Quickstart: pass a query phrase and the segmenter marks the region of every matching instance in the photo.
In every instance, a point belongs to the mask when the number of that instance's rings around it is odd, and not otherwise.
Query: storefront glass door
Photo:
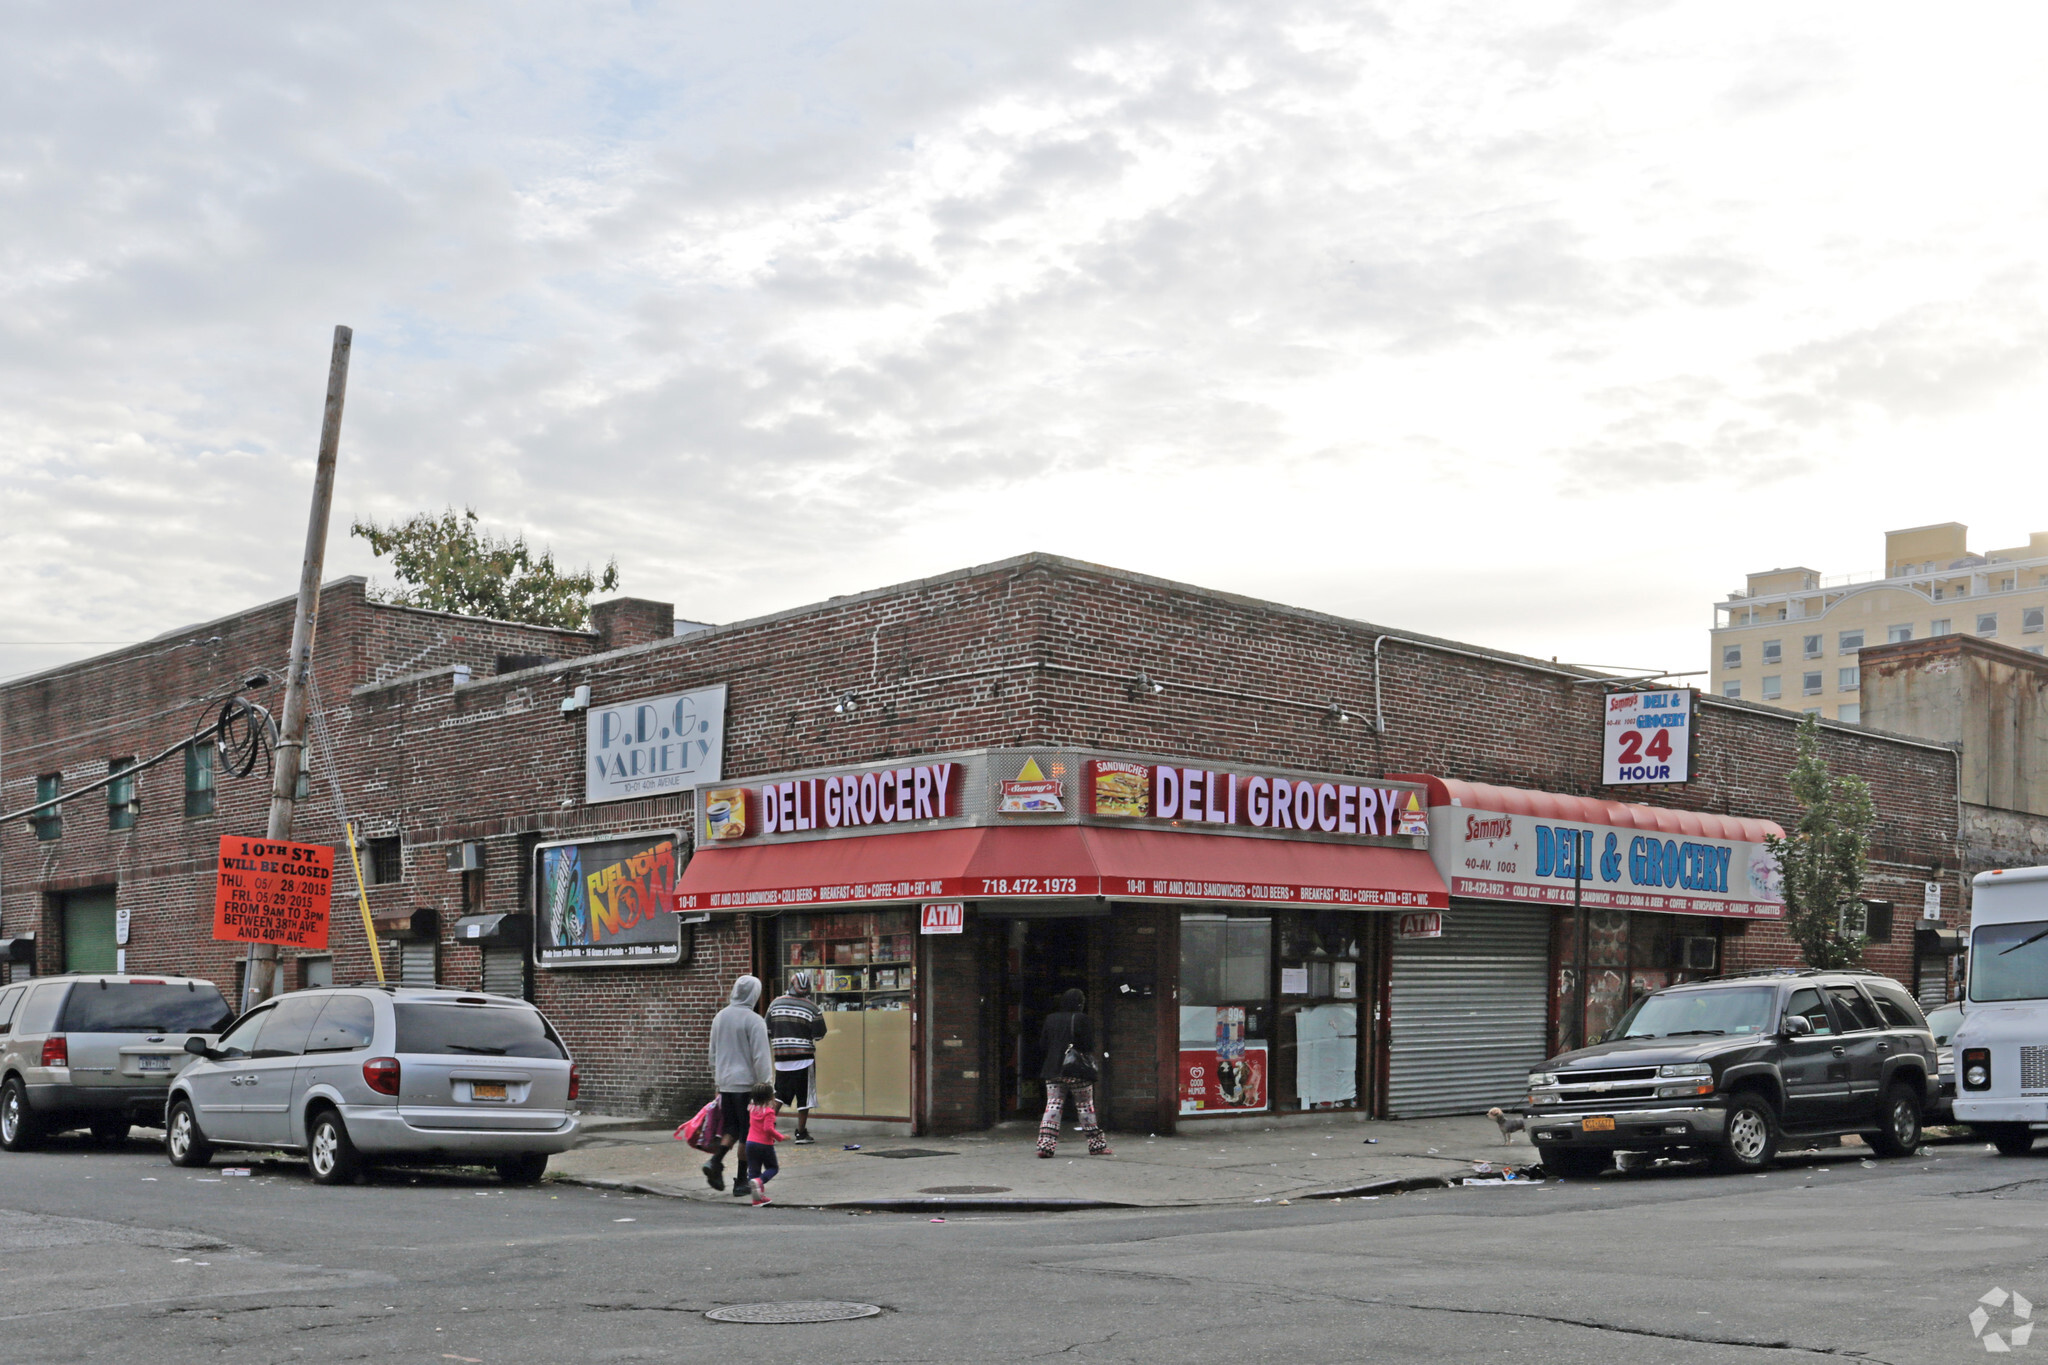
[[[1010,919],[1007,923],[1002,1093],[1005,1118],[1038,1118],[1044,1110],[1041,1042],[1045,1017],[1056,1010],[1066,989],[1088,990],[1088,919],[1079,917]],[[1091,1000],[1090,1013],[1100,1031],[1106,1013]]]
[[[794,971],[809,971],[828,1030],[817,1046],[819,1113],[824,1116],[910,1118],[914,923],[911,909],[783,915],[779,920],[781,979],[774,987],[781,991]]]

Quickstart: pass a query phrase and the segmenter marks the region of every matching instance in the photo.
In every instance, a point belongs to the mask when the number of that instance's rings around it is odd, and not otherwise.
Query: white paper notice
[[[1298,967],[1282,967],[1280,990],[1283,995],[1307,995],[1309,988],[1309,970],[1305,965]]]

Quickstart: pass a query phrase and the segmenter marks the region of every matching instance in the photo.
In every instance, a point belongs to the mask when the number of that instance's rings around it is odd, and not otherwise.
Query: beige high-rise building
[[[1973,554],[1967,547],[1967,526],[1954,522],[1888,532],[1883,572],[1826,579],[1816,570],[1799,566],[1749,574],[1746,589],[1715,605],[1710,673],[1714,693],[1850,722],[1862,720],[1858,651],[1864,646],[1958,633],[1978,636],[2043,654],[2048,634],[2048,533],[2033,533],[2026,545]]]

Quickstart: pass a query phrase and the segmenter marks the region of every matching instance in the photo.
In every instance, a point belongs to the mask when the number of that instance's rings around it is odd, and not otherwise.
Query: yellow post
[[[386,979],[363,879],[352,822],[345,829],[355,878],[357,885],[361,915],[378,982],[382,985]]]

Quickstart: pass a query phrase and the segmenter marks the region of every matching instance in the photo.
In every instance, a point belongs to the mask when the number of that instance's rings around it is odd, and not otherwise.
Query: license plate
[[[140,1073],[168,1073],[170,1069],[170,1060],[169,1056],[151,1055],[144,1055],[137,1058],[137,1068]]]
[[[471,1099],[478,1100],[505,1101],[508,1097],[505,1082],[471,1082]]]
[[[1610,1116],[1587,1116],[1582,1121],[1582,1130],[1588,1132],[1613,1132],[1615,1128],[1615,1120]]]

